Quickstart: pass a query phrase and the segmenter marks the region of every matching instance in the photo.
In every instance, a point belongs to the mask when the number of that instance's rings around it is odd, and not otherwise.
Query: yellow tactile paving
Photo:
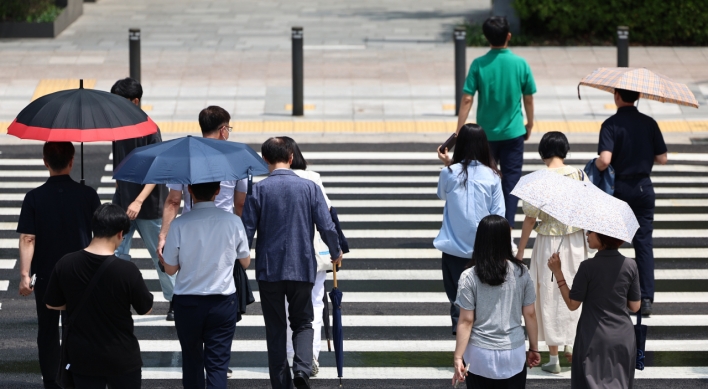
[[[74,89],[79,88],[80,83],[80,79],[41,79],[36,87],[33,95],[31,101],[33,101],[40,97],[44,96],[48,94],[63,90]],[[96,83],[96,79],[83,79],[83,85],[85,89],[93,89]]]
[[[312,111],[316,109],[316,106],[312,104],[303,104],[303,110],[306,111]],[[292,104],[286,104],[285,106],[285,110],[288,111],[292,111]]]

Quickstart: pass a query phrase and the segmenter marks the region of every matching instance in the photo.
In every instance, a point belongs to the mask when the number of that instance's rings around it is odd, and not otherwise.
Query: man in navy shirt
[[[73,167],[74,147],[70,142],[46,142],[43,149],[44,163],[51,175],[45,184],[28,192],[23,202],[16,232],[20,233],[19,247],[20,265],[20,275],[19,294],[26,297],[34,292],[38,319],[38,332],[37,341],[40,367],[42,374],[45,388],[59,388],[55,381],[58,371],[60,359],[59,326],[60,311],[47,309],[44,299],[50,277],[55,265],[64,255],[84,249],[91,241],[91,222],[94,211],[101,205],[96,191],[92,188],[75,182],[69,175]],[[36,284],[31,288],[30,282],[32,274],[36,275]]]
[[[333,263],[340,263],[342,257],[337,233],[322,192],[315,182],[298,177],[290,168],[293,156],[282,138],[269,138],[262,146],[262,155],[271,173],[268,177],[254,186],[251,195],[247,197],[242,216],[250,248],[256,231],[258,235],[256,246],[256,273],[266,329],[270,379],[274,389],[309,388],[309,378],[312,369],[313,351],[313,334],[312,322],[314,318],[311,294],[315,279],[317,264],[313,244],[315,224],[322,239],[329,249]],[[286,351],[286,321],[285,298],[289,303],[288,316],[293,334],[292,338],[295,353],[292,367],[294,379],[290,375]]]
[[[600,171],[604,171],[611,164],[615,171],[615,187],[614,196],[630,205],[638,221],[640,226],[632,241],[639,272],[642,302],[642,315],[649,316],[652,310],[655,289],[654,284],[654,262],[652,237],[655,202],[655,192],[650,177],[654,163],[667,164],[667,148],[657,122],[648,116],[639,112],[633,103],[639,99],[639,92],[616,89],[614,95],[615,103],[618,108],[617,113],[606,120],[601,127],[596,165]]]

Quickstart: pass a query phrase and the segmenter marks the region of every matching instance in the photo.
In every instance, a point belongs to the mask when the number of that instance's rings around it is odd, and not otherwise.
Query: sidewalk
[[[196,116],[206,105],[219,105],[231,112],[238,132],[449,132],[454,122],[453,46],[449,38],[452,27],[468,14],[481,21],[489,12],[489,1],[477,0],[464,2],[445,0],[433,4],[422,0],[376,2],[372,0],[357,2],[307,0],[296,5],[283,1],[254,2],[219,0],[207,2],[175,1],[105,0],[85,4],[85,15],[55,40],[0,40],[0,124],[6,125],[33,97],[60,88],[76,87],[79,78],[99,89],[108,90],[115,80],[128,75],[127,28],[142,27],[142,81],[144,88],[143,107],[165,132],[197,132]],[[556,129],[568,132],[595,132],[601,122],[615,111],[611,94],[583,87],[578,101],[577,81],[597,67],[615,65],[617,51],[612,47],[511,47],[530,63],[538,85],[535,108],[538,131]],[[643,66],[689,84],[702,107],[696,109],[640,100],[639,109],[662,122],[663,131],[695,132],[708,131],[708,48],[631,47],[630,66]],[[290,26],[301,25],[305,27],[305,117],[294,119],[290,115],[291,91]],[[467,62],[487,51],[485,47],[467,49]]]

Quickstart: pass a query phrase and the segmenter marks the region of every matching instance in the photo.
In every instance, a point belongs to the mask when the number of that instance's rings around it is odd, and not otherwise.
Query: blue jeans
[[[518,206],[518,197],[511,195],[511,192],[519,181],[522,174],[524,143],[525,135],[512,139],[500,141],[489,141],[490,150],[495,161],[499,164],[502,175],[502,190],[505,201],[506,212],[505,216],[512,228],[514,227],[514,219]]]
[[[159,268],[159,261],[156,250],[159,234],[161,227],[161,219],[136,219],[131,221],[130,231],[125,236],[124,240],[115,252],[116,256],[127,261],[131,259],[129,253],[131,246],[133,234],[137,229],[152,259],[159,278],[164,298],[168,301],[172,301],[175,280],[175,276],[170,276],[163,272]]]
[[[177,295],[174,300],[175,320],[175,325],[182,351],[183,388],[199,389],[227,389],[227,370],[230,362],[232,342],[235,330],[237,313],[239,308],[237,294],[227,295]]]

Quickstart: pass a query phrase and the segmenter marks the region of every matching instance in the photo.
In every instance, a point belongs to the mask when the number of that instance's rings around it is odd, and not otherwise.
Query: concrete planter
[[[84,0],[57,0],[56,5],[65,8],[53,22],[45,23],[9,22],[0,22],[0,38],[52,38],[57,36],[80,16],[83,14],[83,4]]]

